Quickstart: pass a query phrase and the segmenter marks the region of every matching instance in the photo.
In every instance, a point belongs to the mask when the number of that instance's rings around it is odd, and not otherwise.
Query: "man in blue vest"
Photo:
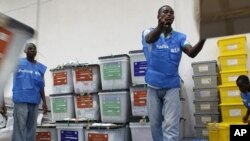
[[[20,58],[19,62],[13,76],[13,97],[12,97],[14,104],[14,109],[13,111],[14,121],[12,139],[12,141],[36,141],[36,130],[39,105],[42,98],[43,103],[42,107],[45,115],[47,111],[47,106],[45,98],[44,85],[45,87],[44,76],[45,72],[47,68],[46,66],[42,64],[35,60],[35,57],[37,53],[37,49],[34,43],[28,43],[25,48],[24,52],[26,53],[26,58]]]
[[[154,28],[149,28],[143,31],[142,36],[142,41],[144,53],[147,61],[147,68],[145,78],[145,80],[148,85],[148,112],[153,140],[154,141],[179,141],[179,131],[180,109],[180,99],[179,95],[180,89],[180,84],[181,80],[179,74],[178,69],[182,54],[182,52],[186,53],[189,57],[193,58],[199,53],[202,48],[204,44],[206,39],[201,39],[194,47],[189,43],[185,34],[178,32],[173,30],[171,26],[174,20],[174,11],[169,5],[163,5],[158,11],[158,25]]]
[[[250,124],[249,115],[250,117],[250,82],[248,76],[244,75],[241,75],[237,78],[236,83],[241,93],[240,94],[241,97],[244,105],[247,109],[247,111],[245,115],[244,115],[242,119],[244,123],[246,123]]]

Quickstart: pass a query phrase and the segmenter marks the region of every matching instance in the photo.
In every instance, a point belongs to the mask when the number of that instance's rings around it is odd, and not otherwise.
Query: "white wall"
[[[37,59],[46,64],[49,69],[56,67],[59,64],[70,61],[78,61],[82,63],[98,63],[98,57],[108,55],[129,53],[127,51],[141,49],[141,34],[142,30],[150,26],[155,26],[157,22],[156,16],[158,8],[164,4],[171,4],[174,3],[170,1],[166,2],[161,0],[129,0],[125,1],[113,0],[105,0],[105,2],[101,0],[76,0],[72,1],[66,0],[42,0],[38,1],[40,5],[38,10],[37,1],[31,0],[14,0],[8,1],[4,0],[0,0],[0,12],[4,13],[38,30],[38,40],[36,40],[38,47],[38,54]],[[45,92],[50,95],[52,88],[51,73],[48,71],[45,76],[46,80],[46,85]]]
[[[81,63],[98,63],[98,57],[114,54],[126,54],[131,50],[141,49],[141,33],[144,28],[157,26],[157,11],[161,5],[170,4],[175,10],[175,22],[173,26],[179,31],[187,34],[191,43],[195,44],[199,38],[195,19],[197,14],[194,0],[125,0],[74,0],[40,0],[38,5],[36,0],[0,0],[0,12],[4,13],[38,30],[38,34],[36,42],[38,46],[38,60],[44,63],[51,69],[64,62],[71,61],[78,61]],[[203,49],[197,57],[193,59],[189,58],[184,54],[182,60],[180,67],[180,75],[184,81],[187,92],[187,100],[189,101],[192,115],[194,106],[193,108],[192,102],[194,98],[192,90],[193,88],[192,70],[191,63],[199,61],[217,60],[218,52],[217,42],[218,38],[215,38],[207,40]],[[52,90],[52,83],[51,74],[48,70],[45,77],[46,81],[46,94],[51,94]],[[5,91],[5,95],[11,95],[11,84],[9,84]],[[191,128],[194,123],[193,116],[190,120]],[[249,39],[250,35],[246,34]],[[250,45],[248,40],[248,47]]]

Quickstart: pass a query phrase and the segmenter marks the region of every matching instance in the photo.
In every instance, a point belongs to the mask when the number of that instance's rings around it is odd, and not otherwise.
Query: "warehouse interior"
[[[157,24],[157,10],[163,5],[170,5],[175,10],[175,19],[173,25],[174,30],[179,31],[186,34],[191,44],[195,44],[200,38],[202,26],[207,26],[199,23],[201,21],[200,2],[206,0],[129,0],[125,1],[119,0],[76,0],[72,1],[66,0],[0,0],[0,12],[17,20],[31,27],[36,31],[34,37],[29,42],[35,43],[38,49],[37,60],[47,65],[48,69],[45,75],[45,92],[48,97],[53,93],[53,71],[49,71],[66,64],[84,63],[91,64],[100,64],[99,57],[106,56],[113,56],[123,54],[129,55],[129,51],[142,50],[141,37],[143,30],[149,27],[155,27]],[[242,54],[246,55],[245,61],[245,69],[243,73],[249,75],[248,70],[250,69],[248,53],[250,49],[250,37],[249,30],[244,33],[233,34],[243,25],[242,21],[235,24],[227,24],[228,28],[233,30],[230,35],[224,35],[208,37],[202,50],[195,58],[190,58],[183,53],[179,69],[179,73],[183,81],[181,92],[182,96],[185,101],[183,102],[185,123],[183,127],[183,139],[198,141],[202,140],[207,141],[213,138],[209,131],[203,134],[197,131],[204,131],[196,124],[195,109],[195,78],[194,65],[204,62],[209,62],[221,69],[222,62],[220,62],[221,49],[218,43],[224,39],[234,40],[238,37],[243,40],[244,44],[245,50]],[[4,97],[7,104],[11,105],[12,89],[12,77],[10,72],[9,77],[4,90]],[[246,0],[242,0],[242,4],[235,3],[231,0],[224,0],[223,6],[215,6],[211,9],[219,9],[228,6],[231,2],[236,8],[242,5],[250,6],[250,3]],[[245,16],[244,22],[249,23],[250,16],[249,11]],[[216,79],[216,83],[219,93],[219,85],[224,85]],[[221,77],[220,71],[216,70],[217,72],[216,78]],[[20,57],[26,55],[22,51]],[[221,122],[221,118],[216,121],[211,122]],[[234,81],[236,76],[240,74],[234,74]],[[224,25],[213,25],[219,27]],[[202,135],[197,137],[197,133]],[[202,30],[203,34],[207,31]],[[219,109],[220,103],[217,103]],[[213,103],[211,106],[217,105]],[[228,136],[225,141],[229,139]]]

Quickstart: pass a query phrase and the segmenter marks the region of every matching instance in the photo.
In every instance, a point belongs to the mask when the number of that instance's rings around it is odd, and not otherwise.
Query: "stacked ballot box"
[[[221,85],[217,88],[219,88],[221,103],[220,102],[220,107],[222,115],[222,122],[242,122],[242,117],[245,113],[246,110],[243,104],[240,96],[240,92],[236,84],[236,81],[239,75],[248,75],[247,64],[247,40],[245,35],[238,35],[236,36],[231,36],[222,38],[218,40],[219,54],[219,58],[218,56],[220,74],[221,80]]]
[[[107,124],[97,123],[93,123],[85,129],[83,133],[84,133],[84,137],[83,141],[131,141],[130,130],[128,126],[129,125],[121,124]]]
[[[220,118],[219,103],[219,98],[217,85],[220,83],[218,77],[218,70],[217,61],[214,60],[210,61],[206,61],[194,62],[192,63],[193,73],[194,88],[193,89],[195,101],[194,99],[195,114],[194,112],[195,121],[196,123],[194,127],[196,132],[197,137],[203,138],[207,138],[208,136],[208,132],[206,127],[207,123],[212,122],[219,122]]]
[[[58,67],[50,70],[52,75],[53,82],[52,91],[53,94],[72,93],[74,92],[73,78],[72,73],[72,66],[60,66],[62,67]]]
[[[99,64],[91,64],[86,63],[82,64],[79,64],[73,67],[72,70],[73,79],[74,91],[73,100],[74,98],[74,103],[75,115],[76,119],[86,121],[99,121],[100,119],[100,109],[99,98],[98,94],[101,89],[101,79],[100,68]]]
[[[128,122],[128,119],[131,113],[130,107],[129,92],[129,91],[125,89],[123,90],[114,90],[116,91],[104,90],[99,92],[100,105],[101,121],[105,123],[124,123]]]
[[[131,84],[130,65],[130,59],[128,55],[126,54],[118,54],[120,55],[115,55],[105,56],[99,57],[100,66],[101,80],[102,90],[111,90],[124,89],[128,89]]]
[[[52,94],[50,94],[50,99],[51,103],[50,104],[52,116],[52,122],[61,121],[66,119],[70,119],[75,118],[78,120],[91,121],[100,121],[99,98],[98,93],[101,89],[101,80],[100,69],[99,64],[90,64],[86,63],[82,64],[75,64],[69,63],[62,66],[59,65],[55,68],[50,70],[52,75],[53,83],[52,90]]]
[[[126,54],[117,54],[119,55],[115,55],[105,56],[99,57],[102,89],[98,94],[100,102],[100,107],[101,121],[105,123],[124,123],[128,122],[128,117],[129,117],[131,113],[130,105],[130,98],[129,89],[132,83],[131,81],[130,56]]]
[[[74,106],[76,119],[86,121],[99,121],[100,119],[99,97],[97,92],[95,93],[78,94],[74,94]]]
[[[132,116],[142,116],[140,117],[146,116],[148,115],[147,110],[147,87],[144,85],[137,85],[135,86],[131,86],[130,89],[130,96],[131,104]]]
[[[72,65],[68,65],[60,66],[58,65],[56,68],[50,69],[51,74],[52,78],[52,94],[49,95],[51,111],[51,122],[54,123],[57,121],[63,120],[67,118],[75,118],[74,104],[73,97],[74,89],[72,71]]]
[[[59,121],[71,118],[75,118],[75,112],[74,103],[73,94],[71,93],[67,93],[63,94],[56,94],[50,95],[50,99],[51,109],[52,120],[51,120],[54,124],[57,121]]]
[[[39,141],[45,140],[52,141],[58,141],[57,134],[56,125],[54,124],[42,124],[44,125],[37,126],[36,133],[36,140]]]
[[[84,139],[85,135],[84,135],[86,127],[88,126],[88,123],[87,123],[76,121],[66,120],[68,121],[57,121],[56,123],[57,137],[58,141],[82,141],[86,140]]]
[[[94,93],[99,91],[100,89],[101,91],[101,81],[100,72],[100,68],[99,64],[80,64],[78,65],[73,67],[72,71],[73,79],[74,92],[77,94],[84,93]]]
[[[145,79],[145,75],[147,66],[147,62],[145,57],[144,54],[143,50],[131,50],[133,51],[129,51],[130,60],[131,76],[132,80],[132,84],[135,85],[146,84]]]
[[[131,114],[130,118],[137,117],[143,118],[148,116],[147,105],[147,99],[148,95],[147,90],[147,85],[145,80],[145,76],[147,67],[147,61],[145,56],[143,50],[131,50],[130,52],[129,50],[130,62],[131,76],[132,84],[130,87],[130,96],[131,110]],[[134,126],[132,124],[131,133],[132,131],[132,135],[136,132],[136,130],[132,130]],[[138,140],[134,138],[136,137],[131,137],[135,139],[132,140]]]

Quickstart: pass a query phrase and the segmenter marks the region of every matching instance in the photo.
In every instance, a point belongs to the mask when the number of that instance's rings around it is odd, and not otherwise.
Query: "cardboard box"
[[[200,15],[199,13],[200,29],[200,37],[202,38],[217,37],[231,35],[249,33],[250,31],[250,0],[198,0],[197,4],[199,5]]]

